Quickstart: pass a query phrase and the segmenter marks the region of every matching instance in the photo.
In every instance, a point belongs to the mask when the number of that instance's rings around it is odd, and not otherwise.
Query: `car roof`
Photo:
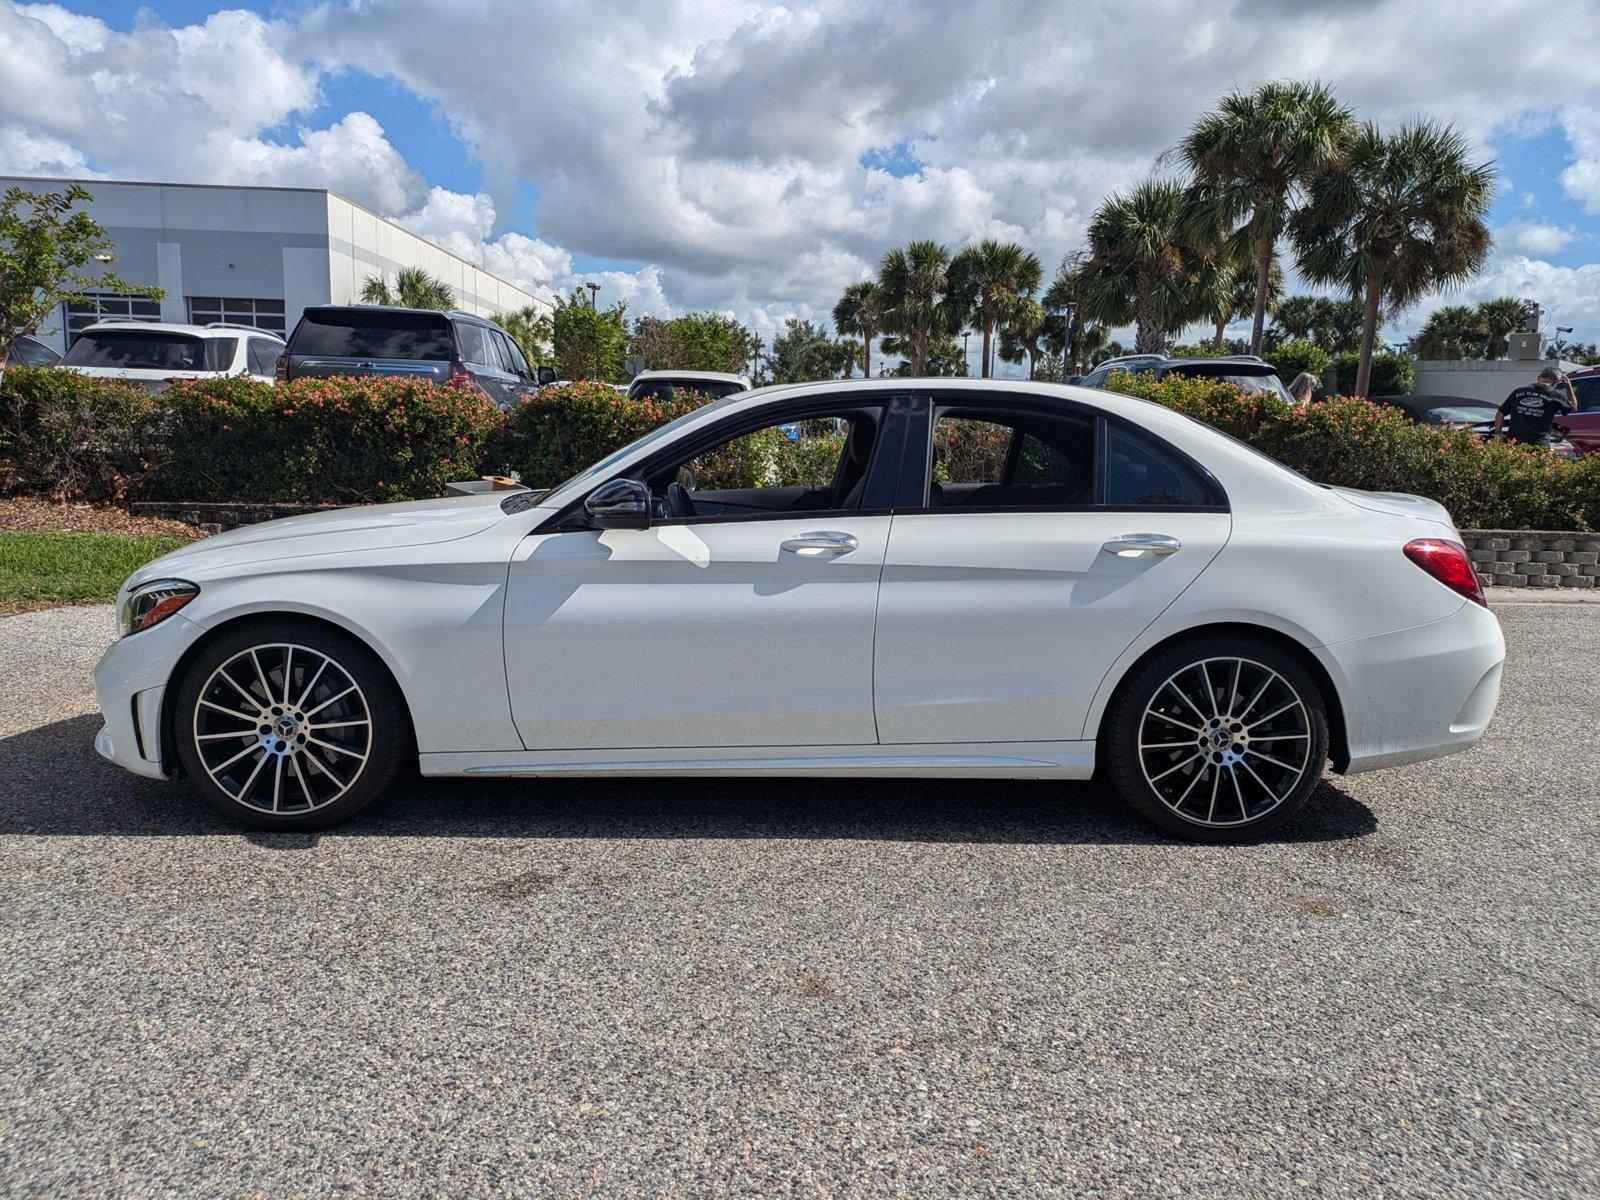
[[[683,370],[645,370],[636,374],[631,382],[679,379],[712,382],[742,383],[747,389],[751,383],[746,376],[734,373],[707,371]]]
[[[229,337],[236,338],[242,334],[257,335],[281,342],[283,338],[276,333],[247,326],[218,323],[214,325],[204,325],[115,319],[96,322],[79,331],[79,335],[110,331],[131,331],[167,333],[204,339]]]
[[[436,316],[447,321],[456,320],[500,328],[493,320],[474,313],[456,309],[442,310],[394,305],[360,304],[328,304],[306,306],[305,313],[346,313],[350,312],[369,313],[386,313]]]
[[[1260,359],[1245,357],[1222,356],[1218,357],[1166,358],[1157,361],[1157,365],[1163,368],[1201,367],[1224,367],[1237,370],[1244,369],[1239,373],[1276,373],[1275,368]]]

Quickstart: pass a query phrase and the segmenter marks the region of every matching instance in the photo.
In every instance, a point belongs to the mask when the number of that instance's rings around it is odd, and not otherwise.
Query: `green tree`
[[[834,340],[823,326],[804,320],[789,318],[785,323],[783,331],[774,337],[770,353],[767,357],[767,380],[772,383],[791,383],[833,378],[848,370],[854,354],[852,348]]]
[[[903,360],[890,374],[899,377],[967,377],[970,373],[962,344],[949,332],[941,331],[933,334],[926,346],[923,368],[918,372],[911,364],[911,344],[903,335],[888,335],[883,339],[882,347],[884,354],[900,356]]]
[[[1196,187],[1194,212],[1206,228],[1215,229],[1247,255],[1254,279],[1251,354],[1261,351],[1276,245],[1286,232],[1295,209],[1315,180],[1340,163],[1345,144],[1357,133],[1352,111],[1321,82],[1264,82],[1250,91],[1234,91],[1223,97],[1212,110],[1198,119],[1176,149],[1193,173]]]
[[[952,334],[959,322],[948,294],[950,255],[946,247],[931,240],[918,240],[886,253],[880,263],[878,284],[884,301],[884,330],[897,335],[912,376],[925,374],[930,345],[935,337]]]
[[[1004,325],[1000,328],[999,356],[1003,361],[1014,363],[1027,362],[1029,380],[1036,379],[1039,360],[1048,353],[1048,316],[1041,302],[1030,296],[1024,296],[1011,306]]]
[[[1086,372],[1094,354],[1108,342],[1106,327],[1091,320],[1085,309],[1083,284],[1089,260],[1086,252],[1076,251],[1064,256],[1055,277],[1044,295],[1042,303],[1046,313],[1046,326],[1042,336],[1046,354],[1066,359],[1072,374],[1082,375]]]
[[[597,380],[611,383],[620,377],[626,344],[626,304],[620,301],[605,310],[598,310],[582,288],[575,288],[570,296],[557,296],[552,322],[554,365],[559,377],[568,380]]]
[[[1191,210],[1191,196],[1183,184],[1151,179],[1122,194],[1109,196],[1095,213],[1088,231],[1091,255],[1079,285],[1083,311],[1089,318],[1110,325],[1136,325],[1136,352],[1161,352],[1171,334],[1205,311],[1197,301],[1194,284],[1199,267],[1213,249],[1195,236],[1198,227]]]
[[[1341,286],[1363,301],[1363,324],[1355,386],[1358,395],[1369,394],[1371,363],[1380,314],[1401,312],[1427,291],[1464,282],[1481,268],[1492,240],[1485,219],[1493,196],[1494,172],[1491,163],[1471,164],[1467,140],[1453,128],[1430,121],[1404,123],[1390,136],[1368,122],[1351,139],[1339,168],[1322,173],[1310,186],[1308,205],[1295,217],[1293,232],[1301,272],[1309,279]]]
[[[1309,340],[1316,325],[1317,307],[1322,298],[1304,294],[1281,297],[1272,307],[1272,317],[1284,340]]]
[[[501,313],[494,319],[519,346],[532,366],[547,365],[550,361],[554,330],[551,315],[531,304],[518,309]]]
[[[862,344],[861,360],[863,377],[871,377],[871,343],[881,330],[884,316],[884,297],[878,284],[873,281],[861,281],[847,287],[832,311],[834,325],[839,334],[860,336]]]
[[[1199,273],[1197,281],[1198,299],[1206,317],[1213,327],[1213,338],[1210,353],[1224,353],[1226,326],[1238,317],[1255,310],[1258,278],[1252,265],[1224,261],[1207,262]],[[1268,275],[1269,304],[1273,303],[1282,290],[1283,282],[1282,271],[1274,261]],[[1259,349],[1246,351],[1259,354]]]
[[[396,274],[395,284],[392,290],[381,274],[369,276],[364,280],[360,294],[360,303],[378,305],[397,305],[401,307],[444,311],[456,307],[455,296],[449,284],[418,267],[402,267]]]
[[[667,319],[645,316],[633,321],[629,338],[629,353],[644,360],[647,370],[697,370],[743,373],[755,348],[757,339],[753,332],[731,317],[708,311]]]
[[[989,377],[993,335],[997,329],[1005,325],[1017,304],[1039,288],[1043,270],[1037,256],[1017,244],[985,239],[962,250],[951,261],[948,272],[950,302],[956,320],[969,319],[981,335],[982,355],[981,376]]]
[[[32,193],[18,187],[8,188],[0,199],[0,376],[14,344],[37,328],[61,303],[87,291],[144,295],[156,299],[164,294],[158,289],[134,287],[107,271],[83,269],[91,262],[110,263],[114,245],[100,225],[85,212],[72,210],[94,198],[88,190],[75,184],[60,192]]]

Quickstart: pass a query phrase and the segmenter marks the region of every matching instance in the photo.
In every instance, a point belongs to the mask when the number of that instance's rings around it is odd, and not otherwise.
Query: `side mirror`
[[[644,483],[631,479],[618,479],[603,485],[590,494],[584,503],[585,512],[596,527],[602,529],[646,529],[650,527],[651,499],[649,490]]]
[[[1084,377],[1080,375],[1070,375],[1063,378],[1063,383],[1069,385],[1080,385]]]
[[[554,368],[550,366],[539,366],[536,371],[536,379],[539,386],[542,387],[555,383],[557,379],[557,374]]]

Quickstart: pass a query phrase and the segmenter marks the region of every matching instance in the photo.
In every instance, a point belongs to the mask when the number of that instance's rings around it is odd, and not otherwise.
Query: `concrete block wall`
[[[1483,585],[1501,587],[1562,588],[1600,589],[1600,533],[1581,533],[1566,531],[1507,530],[1463,530],[1462,537]]]

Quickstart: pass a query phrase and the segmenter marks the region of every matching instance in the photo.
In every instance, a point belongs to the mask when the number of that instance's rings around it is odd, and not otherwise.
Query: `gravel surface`
[[[1099,787],[977,782],[413,782],[354,827],[319,835],[242,834],[174,787],[128,777],[94,758],[92,700],[84,674],[111,633],[106,608],[56,610],[0,620],[0,1186],[5,1195],[806,1195],[1555,1197],[1600,1195],[1600,880],[1597,821],[1600,612],[1590,606],[1523,604],[1501,610],[1513,651],[1499,717],[1481,749],[1435,763],[1328,783],[1286,834],[1262,846],[1207,848],[1154,838]]]

